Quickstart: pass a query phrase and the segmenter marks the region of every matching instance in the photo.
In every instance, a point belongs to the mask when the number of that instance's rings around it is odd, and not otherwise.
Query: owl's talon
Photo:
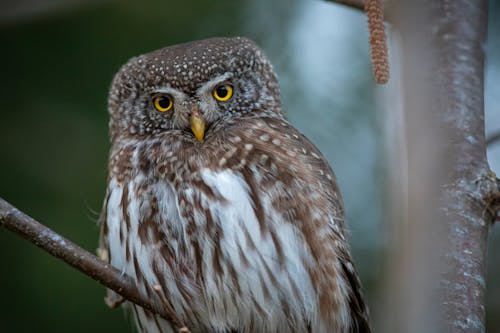
[[[109,307],[109,308],[114,309],[121,305],[125,300],[122,296],[117,294],[110,290],[108,290],[107,293],[106,297],[104,299],[105,304]]]
[[[109,254],[107,249],[100,247],[96,249],[96,252],[99,258],[103,261],[108,262],[109,260]]]

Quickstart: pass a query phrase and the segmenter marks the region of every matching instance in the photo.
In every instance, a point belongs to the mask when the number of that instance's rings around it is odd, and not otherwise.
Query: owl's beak
[[[203,117],[197,112],[193,112],[190,118],[191,129],[194,135],[199,142],[202,142],[204,137],[205,127],[205,121]]]

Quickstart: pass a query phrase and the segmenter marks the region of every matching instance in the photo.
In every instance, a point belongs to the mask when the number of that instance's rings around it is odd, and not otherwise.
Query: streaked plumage
[[[359,281],[351,261],[344,230],[344,215],[341,198],[332,172],[325,159],[312,143],[285,120],[281,108],[277,80],[269,62],[252,42],[243,38],[217,38],[169,47],[131,59],[117,74],[111,88],[109,103],[111,147],[108,186],[102,217],[101,232],[101,247],[111,263],[135,279],[144,292],[161,302],[166,300],[192,332],[316,332],[369,332],[366,309],[360,293]],[[131,306],[139,332],[175,332],[170,324],[136,306]],[[151,101],[158,93],[173,100],[172,110],[159,113]],[[234,91],[230,99],[224,102],[214,99],[214,89],[228,83]],[[193,133],[193,114],[200,115],[204,126],[201,142]]]

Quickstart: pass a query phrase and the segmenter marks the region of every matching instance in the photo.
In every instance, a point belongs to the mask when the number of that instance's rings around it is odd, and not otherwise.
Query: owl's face
[[[116,75],[111,88],[109,103],[111,136],[114,141],[117,137],[144,136],[175,131],[187,140],[203,141],[204,137],[214,131],[222,129],[227,122],[234,122],[246,117],[282,117],[277,80],[269,62],[254,43],[245,38],[214,38],[165,48],[131,59]]]

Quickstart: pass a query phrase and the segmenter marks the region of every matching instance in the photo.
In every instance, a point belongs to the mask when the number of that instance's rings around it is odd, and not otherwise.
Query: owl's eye
[[[171,97],[167,95],[158,95],[153,97],[153,102],[154,106],[157,111],[164,112],[168,111],[172,108],[173,104],[173,101]]]
[[[233,87],[229,84],[222,84],[215,88],[214,92],[213,90],[213,95],[216,100],[221,101],[226,101],[228,100],[232,97],[233,93]]]

